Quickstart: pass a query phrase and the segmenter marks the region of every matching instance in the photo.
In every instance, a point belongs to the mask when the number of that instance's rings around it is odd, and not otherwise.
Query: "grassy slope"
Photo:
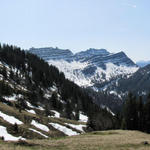
[[[147,140],[150,144],[150,135],[141,132],[135,131],[125,131],[117,130],[115,131],[109,131],[95,132],[77,136],[61,138],[57,139],[41,140],[33,140],[27,141],[26,146],[20,145],[15,144],[17,143],[0,142],[0,150],[37,150],[35,149],[42,150],[136,150],[149,150],[150,146],[148,145],[144,145],[143,142]]]
[[[66,118],[50,118],[46,117],[43,113],[43,111],[37,110],[40,111],[40,114],[32,114],[25,111],[23,109],[21,113],[20,114],[19,110],[12,106],[11,107],[7,105],[0,102],[0,111],[11,116],[13,116],[17,118],[18,119],[24,123],[22,125],[18,125],[19,130],[18,133],[15,133],[13,129],[13,125],[9,123],[0,117],[0,125],[7,127],[7,131],[11,134],[15,136],[23,136],[24,138],[31,139],[40,139],[44,137],[34,132],[32,132],[28,129],[31,128],[35,129],[50,137],[56,138],[60,137],[64,137],[65,135],[61,132],[58,131],[48,124],[49,123],[51,122],[60,124],[68,127],[75,131],[80,132],[75,129],[70,127],[70,126],[65,125],[65,123],[80,124],[84,124],[77,121],[65,119]],[[49,132],[45,132],[39,129],[38,129],[31,125],[31,121],[33,120],[37,120],[41,123],[49,127],[50,131]],[[34,110],[36,111],[35,108]],[[26,121],[25,119],[26,117]],[[1,147],[0,149],[1,150]]]

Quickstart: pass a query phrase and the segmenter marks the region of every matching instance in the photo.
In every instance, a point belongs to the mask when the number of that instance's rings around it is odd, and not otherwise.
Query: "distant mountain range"
[[[132,66],[136,66],[136,64],[129,58],[128,58],[124,52],[120,52],[115,54],[113,53],[111,53],[104,49],[97,49],[91,48],[85,51],[82,51],[78,53],[74,54],[69,50],[67,48],[66,50],[60,49],[56,47],[57,48],[48,47],[50,48],[32,48],[28,51],[35,54],[47,61],[52,60],[63,60],[68,62],[75,61],[82,62],[86,62],[86,63],[98,66],[104,69],[106,69],[106,63],[110,63],[110,62],[118,66],[121,65]]]
[[[150,64],[150,61],[138,61],[136,64],[141,67],[145,67],[146,65]]]
[[[115,53],[111,53],[109,52],[105,49],[97,49],[91,48],[85,51],[82,51],[78,53],[74,54],[69,50],[65,50],[57,48],[53,48],[52,47],[48,48],[30,48],[29,52],[37,55],[48,62],[51,65],[53,65],[57,67],[60,71],[64,72],[65,76],[72,81],[73,81],[80,86],[94,89],[96,91],[106,91],[110,94],[112,94],[117,95],[120,99],[125,94],[119,94],[123,91],[116,92],[114,88],[118,89],[117,88],[118,81],[121,79],[125,79],[126,80],[132,76],[139,69],[138,65],[133,62],[124,52]],[[110,87],[114,86],[113,91]],[[116,86],[113,85],[116,84]]]

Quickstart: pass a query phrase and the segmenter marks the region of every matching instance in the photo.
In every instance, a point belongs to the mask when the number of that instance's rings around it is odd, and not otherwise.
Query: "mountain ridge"
[[[120,57],[123,57],[128,58],[129,63],[126,65],[135,65],[136,67],[136,64],[129,58],[128,57],[123,51],[116,53],[111,53],[109,52],[105,49],[97,49],[91,48],[84,51],[78,52],[74,54],[73,54],[71,50],[67,49],[60,49],[56,47],[57,48],[49,47],[47,47],[43,48],[31,48],[30,47],[29,52],[37,55],[45,60],[51,59],[58,60],[62,59],[68,61],[68,60],[71,61],[80,61],[82,62],[89,61],[85,59],[90,58],[90,60],[94,57],[106,57],[105,63],[107,59],[111,59],[110,55],[111,56],[117,56],[118,60],[120,55]],[[45,55],[44,56],[41,54],[45,54],[47,55],[47,58],[45,58]],[[116,65],[120,65],[119,62],[116,62]],[[85,58],[84,59],[84,60],[81,59]],[[66,58],[67,56],[67,60]]]
[[[48,59],[45,59],[50,65],[53,65],[57,67],[60,71],[64,72],[64,73],[66,77],[80,86],[85,87],[90,87],[97,91],[101,91],[107,84],[111,84],[111,82],[116,82],[117,78],[119,77],[130,76],[140,68],[122,51],[117,53],[111,53],[109,52],[105,49],[97,49],[91,48],[85,51],[82,51],[72,55],[69,50],[69,54],[64,56],[63,50],[59,49],[57,49],[57,54],[61,55],[61,56],[57,58],[52,56],[56,53],[55,49],[51,49],[51,54],[45,52],[45,56],[46,54]],[[29,52],[35,54],[44,59],[45,58],[41,55],[40,51],[44,50],[42,49],[34,49],[34,51],[30,49]]]

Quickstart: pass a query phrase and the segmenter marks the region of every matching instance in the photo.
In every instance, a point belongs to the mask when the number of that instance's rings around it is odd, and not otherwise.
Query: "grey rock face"
[[[30,48],[29,52],[37,55],[43,59],[46,60],[46,61],[51,59],[56,60],[63,59],[67,61],[68,61],[72,60],[73,54],[70,50],[65,50],[57,48],[47,47],[49,48]]]
[[[37,55],[47,61],[48,60],[59,60],[61,59],[67,61],[73,61],[73,60],[81,62],[86,62],[91,64],[95,66],[101,67],[101,68],[105,69],[106,66],[104,65],[107,63],[112,63],[119,66],[120,65],[132,66],[136,66],[136,65],[132,60],[128,58],[124,52],[120,52],[115,54],[111,53],[104,49],[94,49],[92,48],[85,51],[84,51],[74,54],[69,50],[63,50],[63,49],[48,47],[50,48],[32,48],[28,51],[30,52]]]

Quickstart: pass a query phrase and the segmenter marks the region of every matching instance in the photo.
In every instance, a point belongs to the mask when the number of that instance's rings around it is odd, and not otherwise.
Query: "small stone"
[[[3,137],[2,135],[1,140],[4,141],[4,136]]]
[[[149,144],[148,141],[144,141],[144,145],[148,145]]]

